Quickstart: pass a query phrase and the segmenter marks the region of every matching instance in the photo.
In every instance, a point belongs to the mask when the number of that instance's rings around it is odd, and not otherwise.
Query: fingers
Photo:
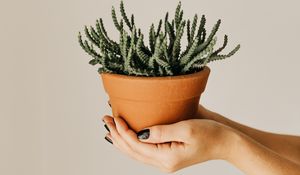
[[[194,130],[190,125],[190,121],[184,121],[180,122],[168,125],[160,125],[149,127],[139,132],[138,133],[138,137],[142,142],[149,143],[158,143],[175,142],[179,142],[188,143],[191,135]]]
[[[107,124],[108,123],[113,123],[114,125],[114,121],[113,117],[106,115],[102,118],[102,121]]]
[[[156,149],[157,147],[155,145],[143,143],[139,141],[136,134],[133,130],[129,129],[127,124],[126,123],[122,118],[118,117],[117,116],[114,120],[116,124],[116,127],[120,135],[130,147],[138,153],[143,155],[146,157],[152,157],[156,155]]]
[[[147,128],[148,130],[148,137],[147,134],[147,130],[143,130],[144,139],[141,139],[141,132],[139,132],[139,138],[134,131],[129,128],[127,124],[122,118],[118,117],[113,118],[109,116],[106,116],[102,119],[105,121],[110,132],[106,137],[110,139],[116,147],[124,153],[133,158],[143,163],[151,165],[160,169],[165,172],[173,172],[178,169],[179,166],[177,165],[179,160],[178,156],[186,150],[186,140],[187,134],[188,122],[180,122],[175,124],[169,125],[165,125],[155,126]],[[178,131],[183,130],[180,132]]]
[[[115,145],[118,149],[119,147],[122,152],[127,152],[131,154],[132,152],[132,151],[129,147],[125,141],[124,143],[124,141],[118,133],[116,129],[116,127],[112,119],[109,119],[109,117],[106,117],[104,120],[110,132],[108,136],[108,138],[110,138],[114,145]]]
[[[135,159],[141,162],[155,166],[157,166],[154,161],[153,161],[149,155],[153,154],[154,150],[153,150],[155,146],[151,145],[151,146],[144,143],[141,143],[137,138],[136,134],[131,130],[128,127],[124,120],[120,118],[115,118],[114,120],[111,116],[106,116],[103,118],[106,123],[107,127],[109,128],[110,132],[106,137],[108,137],[118,149],[122,152]]]

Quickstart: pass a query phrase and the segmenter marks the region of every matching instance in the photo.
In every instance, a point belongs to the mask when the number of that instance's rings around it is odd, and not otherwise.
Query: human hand
[[[226,126],[211,120],[197,119],[186,120],[169,125],[159,125],[147,128],[141,131],[137,134],[132,130],[131,130],[123,119],[119,117],[113,118],[109,116],[105,116],[103,120],[106,124],[110,132],[106,137],[109,140],[121,151],[134,159],[153,166],[156,167],[165,172],[173,172],[191,165],[214,159],[226,159],[226,155],[230,150],[230,136],[231,130]]]

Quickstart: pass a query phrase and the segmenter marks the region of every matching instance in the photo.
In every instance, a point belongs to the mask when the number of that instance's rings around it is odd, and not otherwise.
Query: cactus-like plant
[[[120,39],[118,43],[110,39],[104,27],[102,19],[97,20],[95,27],[91,26],[89,28],[85,25],[84,32],[87,40],[82,40],[82,35],[79,31],[78,40],[80,45],[93,59],[88,62],[92,65],[100,64],[99,73],[113,73],[137,76],[170,76],[193,73],[201,71],[206,64],[212,61],[221,60],[229,57],[235,54],[239,49],[241,45],[237,45],[230,53],[224,55],[219,53],[227,46],[228,40],[227,34],[225,35],[223,45],[218,50],[213,50],[217,40],[216,35],[222,20],[218,20],[208,36],[205,27],[206,19],[203,14],[198,27],[198,18],[197,13],[192,20],[183,20],[183,11],[181,8],[181,1],[177,6],[174,19],[170,20],[167,12],[163,22],[161,19],[156,29],[153,23],[149,31],[149,47],[144,44],[144,36],[139,28],[136,27],[133,14],[129,20],[125,10],[123,1],[120,2],[120,10],[122,18],[119,22],[117,18],[116,12],[114,7],[112,7],[111,13],[114,24],[120,35]],[[187,38],[187,48],[182,52],[181,45],[181,40],[186,28]],[[125,25],[130,29],[125,31]]]

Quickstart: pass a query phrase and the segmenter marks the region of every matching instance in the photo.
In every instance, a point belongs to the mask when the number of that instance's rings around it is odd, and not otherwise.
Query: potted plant
[[[119,116],[125,119],[129,125],[133,130],[138,131],[146,127],[159,124],[169,124],[190,118],[196,113],[201,95],[205,88],[209,76],[210,70],[206,65],[210,62],[227,58],[235,54],[239,49],[241,45],[237,45],[230,53],[223,55],[219,53],[226,47],[228,40],[227,34],[225,35],[223,44],[219,49],[214,49],[217,39],[215,35],[219,28],[222,20],[218,20],[208,35],[205,27],[206,19],[203,14],[198,25],[198,18],[197,13],[192,20],[184,20],[180,1],[176,9],[174,19],[169,19],[169,15],[167,12],[163,21],[161,18],[156,28],[152,23],[149,33],[149,46],[146,45],[144,41],[145,36],[140,29],[136,27],[134,14],[129,19],[125,11],[123,0],[120,3],[120,11],[122,19],[118,21],[114,7],[112,7],[112,17],[114,24],[120,35],[120,40],[117,42],[110,39],[106,31],[101,18],[96,21],[95,27],[89,27],[85,26],[84,33],[87,39],[83,41],[81,32],[79,32],[78,39],[80,45],[93,59],[88,62],[92,65],[100,65],[98,71],[102,79],[105,91],[108,93],[109,99],[112,109],[113,116]],[[186,49],[182,49],[181,41],[184,34],[186,28],[187,44]]]

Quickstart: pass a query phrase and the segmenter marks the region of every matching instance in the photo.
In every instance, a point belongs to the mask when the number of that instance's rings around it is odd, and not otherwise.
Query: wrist
[[[221,125],[223,129],[219,132],[221,132],[219,135],[218,142],[215,146],[214,160],[215,159],[219,159],[231,162],[234,157],[235,154],[239,144],[243,138],[240,132],[221,123],[218,124]]]
[[[199,105],[198,108],[196,118],[201,119],[206,119],[215,121],[220,122],[218,121],[220,117],[219,116],[218,114],[214,112],[207,109],[201,105]]]
[[[196,117],[198,119],[206,119],[215,121],[231,127],[232,125],[232,123],[228,119],[221,115],[215,112],[209,110],[200,105],[199,105]]]

